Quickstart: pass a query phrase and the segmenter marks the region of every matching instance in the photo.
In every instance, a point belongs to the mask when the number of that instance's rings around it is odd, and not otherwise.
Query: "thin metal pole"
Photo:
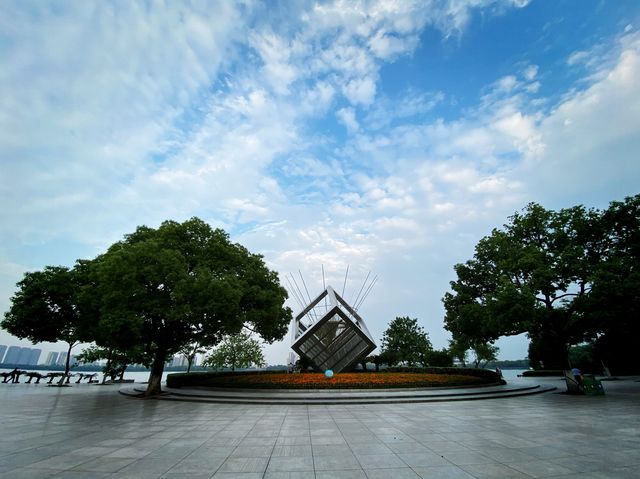
[[[324,268],[322,263],[321,265],[322,275],[323,287],[323,291],[327,290],[326,289],[325,278]],[[325,294],[324,302],[325,310],[325,315],[327,310],[328,310],[327,299],[327,298]]]
[[[375,277],[368,288],[360,301],[360,303],[355,307],[353,308],[357,311],[358,309],[363,303],[366,298],[377,281],[378,280],[378,276],[375,276]]]
[[[292,295],[294,298],[298,303],[302,309],[304,309],[304,305],[300,300],[297,294],[290,281],[288,276],[285,275],[285,278],[289,286],[289,289],[292,294]]]
[[[355,300],[352,301],[351,304],[357,304],[357,302],[365,286],[370,275],[371,271],[369,271],[364,281],[362,286],[355,299]]]
[[[295,280],[295,277],[290,272],[290,278],[291,280],[295,286],[297,293],[298,298],[301,305],[301,308],[304,309],[305,307],[305,302],[304,297],[301,292]]]
[[[293,274],[291,274],[291,276],[295,284],[298,289],[300,295],[304,300],[304,295],[297,282]],[[313,310],[312,308],[307,314],[311,317],[312,321],[316,321],[317,320],[317,316]],[[309,298],[309,303],[311,303],[311,301]],[[301,278],[303,277],[300,274]]]
[[[344,299],[344,293],[346,286],[347,279],[349,270],[349,265],[347,265],[345,276],[342,293],[341,295]]]
[[[303,285],[307,294],[307,296],[310,304],[312,300],[309,293],[305,282],[300,270],[299,269],[299,274]]]

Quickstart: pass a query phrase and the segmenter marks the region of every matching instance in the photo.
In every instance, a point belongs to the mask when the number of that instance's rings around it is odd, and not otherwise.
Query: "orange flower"
[[[414,388],[476,385],[485,382],[481,378],[464,375],[453,375],[422,373],[410,373],[380,372],[378,373],[342,373],[336,374],[330,379],[319,373],[284,374],[253,374],[249,373],[221,375],[207,379],[206,384],[213,387],[264,388],[299,389],[362,388]]]

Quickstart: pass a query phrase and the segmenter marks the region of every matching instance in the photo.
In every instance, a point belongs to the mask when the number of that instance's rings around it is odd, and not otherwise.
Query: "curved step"
[[[414,389],[392,390],[302,390],[296,391],[221,389],[177,389],[165,388],[163,394],[155,398],[162,400],[216,403],[290,405],[367,404],[409,403],[470,400],[505,398],[549,392],[555,390],[554,386],[536,384],[524,386],[496,386],[490,387],[437,390]],[[132,397],[138,397],[145,389],[135,386],[121,388],[120,394]]]

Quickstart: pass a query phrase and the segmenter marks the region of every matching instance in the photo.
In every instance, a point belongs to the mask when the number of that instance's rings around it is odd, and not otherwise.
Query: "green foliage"
[[[433,367],[453,367],[454,358],[451,352],[448,349],[444,348],[440,350],[432,350],[427,353],[426,358],[426,366]]]
[[[247,368],[253,365],[261,368],[265,363],[260,342],[253,338],[248,334],[241,332],[234,335],[225,336],[221,342],[210,355],[205,358],[203,365],[220,369],[227,367],[233,371],[237,368]]]
[[[476,342],[472,346],[472,350],[475,356],[475,360],[474,365],[477,368],[484,368],[489,362],[497,359],[497,355],[499,348],[489,343]]]
[[[280,286],[277,274],[266,267],[261,256],[249,253],[243,246],[230,242],[227,234],[219,228],[215,230],[199,219],[194,218],[182,223],[167,221],[156,229],[143,226],[110,247],[106,253],[89,262],[78,263],[83,273],[83,308],[92,312],[96,320],[94,331],[98,344],[124,351],[140,348],[145,362],[152,365],[147,395],[160,393],[160,378],[167,358],[197,341],[204,346],[214,346],[226,335],[239,333],[244,324],[269,342],[285,337],[291,316],[290,308],[282,306],[287,297],[285,289]]]
[[[134,363],[139,363],[142,359],[142,355],[140,350],[131,350],[124,352],[109,348],[97,346],[92,346],[83,350],[76,358],[81,363],[91,363],[103,360],[106,360],[106,365],[102,368],[103,374],[103,384],[106,380],[109,375],[113,380],[117,377],[122,378],[128,365]]]
[[[427,334],[422,327],[418,325],[417,319],[412,319],[408,317],[398,317],[390,323],[382,338],[382,347],[381,358],[383,362],[391,366],[398,364],[404,364],[411,366],[418,364],[428,365],[428,355],[433,350]]]
[[[603,367],[597,360],[595,354],[595,348],[593,344],[581,344],[583,345],[572,346],[569,351],[569,360],[572,367],[578,367],[583,373],[602,374]]]
[[[25,273],[23,279],[17,284],[18,290],[11,299],[11,307],[5,314],[1,327],[18,338],[26,338],[34,343],[63,341],[68,343],[68,348],[65,372],[69,372],[69,360],[71,349],[82,337],[82,322],[84,318],[80,314],[77,307],[77,285],[75,273],[64,267],[47,266],[43,271]]]
[[[637,347],[640,334],[640,260],[640,194],[620,202],[613,202],[602,216],[602,229],[608,233],[603,241],[607,247],[603,249],[600,265],[593,278],[591,291],[586,301],[581,304],[583,314],[590,323],[596,325],[596,333],[590,338],[594,345],[594,353],[598,362],[602,361],[614,374],[631,374],[640,372],[640,368],[637,358]]]
[[[451,292],[445,294],[443,301],[446,309],[445,326],[452,334],[457,344],[490,344],[501,336],[527,333],[531,341],[529,356],[533,365],[556,369],[567,368],[568,346],[594,340],[615,357],[621,348],[630,349],[630,335],[622,333],[629,328],[637,332],[637,324],[640,284],[638,273],[639,246],[640,195],[621,202],[613,202],[607,211],[588,210],[581,206],[551,211],[533,203],[511,217],[502,230],[497,229],[478,243],[473,259],[455,266],[457,280],[451,283]]]

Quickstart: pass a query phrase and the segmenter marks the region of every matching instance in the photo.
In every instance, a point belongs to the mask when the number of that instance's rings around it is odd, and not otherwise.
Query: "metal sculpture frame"
[[[312,364],[315,369],[340,372],[353,366],[363,357],[375,350],[376,346],[363,320],[349,304],[329,286],[294,318],[294,340],[291,348],[301,357],[307,358]]]

